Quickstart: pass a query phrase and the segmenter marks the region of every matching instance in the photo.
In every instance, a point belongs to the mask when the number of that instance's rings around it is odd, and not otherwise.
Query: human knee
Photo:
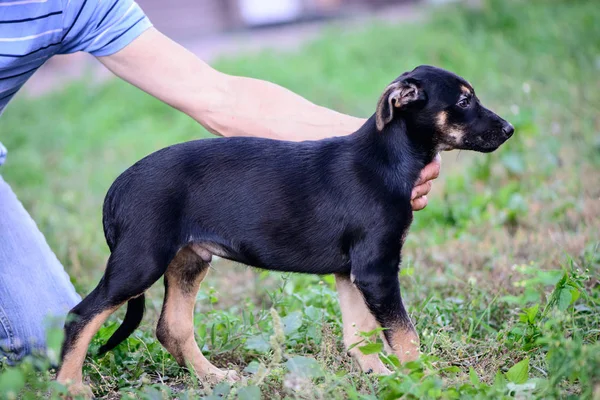
[[[9,320],[4,314],[0,326],[0,356],[3,360],[0,363],[5,362],[9,365],[13,365],[17,363],[27,356],[32,355],[41,355],[46,353],[47,349],[47,335],[50,329],[56,328],[57,323],[45,321],[39,318],[29,318],[23,315],[16,320]]]

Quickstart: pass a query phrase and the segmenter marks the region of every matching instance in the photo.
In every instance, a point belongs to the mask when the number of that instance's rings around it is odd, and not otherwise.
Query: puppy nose
[[[504,134],[508,137],[510,137],[513,135],[514,131],[514,127],[508,122],[506,122],[503,127],[502,130]]]

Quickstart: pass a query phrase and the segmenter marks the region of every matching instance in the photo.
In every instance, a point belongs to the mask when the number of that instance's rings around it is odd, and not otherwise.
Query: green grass
[[[395,26],[376,23],[348,33],[332,26],[317,40],[291,52],[264,52],[220,60],[215,66],[227,72],[275,81],[320,104],[360,116],[369,116],[383,87],[402,72],[420,64],[434,64],[457,72],[473,84],[484,103],[511,121],[517,133],[501,150],[493,154],[445,153],[441,178],[436,182],[428,209],[418,213],[407,241],[401,277],[403,293],[421,338],[422,360],[397,368],[394,357],[382,356],[396,372],[390,377],[364,376],[343,351],[339,308],[331,276],[320,277],[256,272],[224,262],[216,265],[199,295],[195,322],[197,338],[204,352],[216,365],[243,371],[244,381],[236,386],[204,387],[176,364],[155,339],[153,329],[163,300],[160,285],[151,290],[145,322],[125,343],[101,359],[92,355],[117,326],[123,312],[110,319],[94,340],[84,371],[98,397],[187,398],[331,398],[591,398],[600,396],[600,232],[600,9],[594,1],[486,1],[481,11],[452,7],[435,13],[424,23]],[[81,81],[40,99],[17,99],[1,118],[2,141],[10,150],[8,161],[1,171],[39,225],[82,294],[89,292],[100,278],[108,252],[101,229],[101,204],[106,190],[118,174],[147,153],[179,141],[211,136],[193,121],[124,83],[113,81],[96,87]],[[25,398],[36,398],[50,389],[60,393],[60,386],[48,382],[52,372],[38,372],[48,361],[33,358],[15,368],[0,369],[0,397],[21,391]],[[60,333],[52,332],[51,343],[60,343]]]

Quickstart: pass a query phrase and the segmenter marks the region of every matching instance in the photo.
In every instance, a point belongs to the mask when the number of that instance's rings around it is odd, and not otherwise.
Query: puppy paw
[[[420,356],[420,344],[419,337],[414,329],[399,333],[394,336],[394,345],[392,346],[395,354],[402,363],[404,363],[412,361],[416,361]]]
[[[207,373],[200,377],[203,380],[211,384],[216,384],[223,381],[227,381],[233,383],[238,381],[241,379],[238,374],[235,370],[222,370],[217,368],[213,368]]]
[[[229,382],[233,383],[241,380],[241,378],[235,370],[225,370],[225,379]]]
[[[370,374],[383,375],[388,375],[392,373],[382,362],[377,354],[372,354],[366,355],[359,351],[354,351],[354,349],[350,351],[350,354],[359,365],[361,369],[364,373]]]
[[[392,373],[383,363],[378,357],[371,357],[367,360],[359,361],[361,368],[364,372],[368,374],[383,375],[388,375]]]
[[[82,398],[87,399],[93,399],[94,397],[91,388],[87,385],[82,382],[77,383],[67,384],[68,395],[68,399]]]

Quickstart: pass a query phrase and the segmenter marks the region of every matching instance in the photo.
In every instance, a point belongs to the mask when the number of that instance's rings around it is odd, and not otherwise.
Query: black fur
[[[377,112],[358,131],[348,136],[299,143],[242,137],[192,141],[167,147],[142,159],[118,177],[108,192],[104,206],[104,230],[111,254],[104,277],[92,294],[75,308],[80,314],[83,307],[87,320],[99,310],[114,306],[142,293],[164,274],[170,262],[181,248],[194,243],[218,250],[219,255],[252,266],[271,270],[323,274],[351,274],[373,314],[383,327],[410,326],[410,320],[401,300],[398,278],[402,240],[412,220],[411,192],[422,168],[431,161],[437,151],[455,148],[488,151],[495,149],[513,133],[511,125],[483,107],[473,93],[468,107],[457,106],[469,84],[455,74],[433,67],[421,66],[395,80],[383,96],[396,96],[381,98]],[[124,326],[104,348],[112,348],[136,328],[143,312],[136,299],[134,313],[128,311]],[[463,132],[459,139],[448,136],[458,131]],[[444,124],[439,123],[444,112]]]

